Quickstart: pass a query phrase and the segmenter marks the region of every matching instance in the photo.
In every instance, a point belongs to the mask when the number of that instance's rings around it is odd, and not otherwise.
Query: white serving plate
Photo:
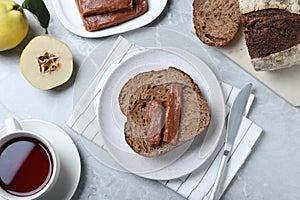
[[[144,27],[130,32],[121,34],[125,38],[139,46],[155,48],[176,48],[179,54],[183,55],[192,62],[196,62],[200,59],[208,65],[214,73],[218,76],[218,71],[213,62],[212,59],[203,47],[197,38],[192,34],[185,34],[169,29],[159,27],[161,28]],[[117,36],[113,36],[107,38],[96,47],[84,60],[80,68],[74,84],[73,105],[77,105],[76,104],[88,86],[88,82],[94,77],[102,63],[117,39]],[[116,170],[124,172],[128,172],[129,171],[120,166],[120,164],[114,160],[111,155],[106,149],[99,146],[83,137],[81,137],[82,144],[86,149],[99,163]],[[176,169],[181,165],[179,176],[187,172],[192,170],[190,165],[185,166],[184,163],[189,161],[189,159],[183,157],[166,168],[170,173],[174,175]],[[176,176],[168,176],[165,170],[158,170],[147,174],[143,174],[143,177],[155,179],[162,179],[166,180]],[[201,150],[202,154],[200,156],[203,162],[205,162],[204,157],[211,158],[214,152],[210,152],[209,149],[203,149]],[[223,113],[222,107],[218,106],[211,111],[218,117],[222,117]],[[213,144],[215,138],[211,137],[207,137],[206,141],[207,141]],[[224,124],[215,124],[215,130],[219,129]],[[185,54],[182,52],[189,52],[189,54]],[[185,50],[180,52],[179,49]]]
[[[53,4],[56,14],[60,21],[65,27],[67,29],[71,32],[79,36],[90,38],[96,38],[108,36],[125,32],[144,26],[151,22],[159,16],[162,12],[167,4],[167,0],[148,0],[148,4],[149,8],[146,13],[136,18],[129,21],[116,26],[97,31],[91,32],[86,31],[83,25],[83,23],[75,1],[76,0],[52,0]]]
[[[216,148],[221,138],[223,131],[225,116],[225,104],[222,90],[216,77],[209,67],[203,62],[188,52],[178,49],[147,48],[147,49],[127,53],[119,64],[119,60],[111,65],[109,69],[103,76],[99,84],[102,89],[99,100],[98,117],[100,128],[105,140],[106,147],[113,158],[125,169],[140,176],[152,179],[167,180],[177,178],[186,175],[204,164]],[[123,85],[131,78],[140,73],[147,71],[164,69],[169,66],[173,66],[188,73],[201,89],[202,93],[208,102],[211,114],[211,122],[209,127],[206,132],[202,134],[193,141],[186,144],[162,156],[151,158],[141,156],[134,152],[127,144],[124,138],[123,128],[126,118],[121,112],[118,105],[118,95]]]

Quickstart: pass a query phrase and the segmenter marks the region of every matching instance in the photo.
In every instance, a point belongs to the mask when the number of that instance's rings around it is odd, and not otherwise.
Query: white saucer
[[[79,153],[74,143],[67,133],[63,130],[57,126],[51,123],[45,121],[39,120],[24,120],[19,122],[24,130],[34,131],[45,137],[54,147],[57,151],[59,155],[61,162],[61,168],[60,175],[54,188],[43,198],[40,200],[69,200],[74,194],[78,185],[80,179],[81,169],[81,163]],[[4,133],[7,130],[3,129],[0,132],[0,134]],[[0,200],[2,200],[1,196]]]

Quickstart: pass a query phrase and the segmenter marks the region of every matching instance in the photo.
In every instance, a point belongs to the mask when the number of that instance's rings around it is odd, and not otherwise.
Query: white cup
[[[26,138],[31,138],[37,140],[48,149],[52,162],[52,172],[49,179],[48,178],[48,182],[45,182],[43,186],[37,191],[36,191],[31,194],[16,194],[9,192],[5,190],[0,186],[0,196],[1,196],[6,199],[23,200],[34,200],[45,196],[51,189],[56,183],[57,180],[59,175],[60,167],[60,161],[58,155],[52,145],[43,137],[37,133],[31,131],[23,130],[19,123],[14,119],[10,118],[5,120],[5,124],[7,131],[7,132],[0,136],[0,149],[6,149],[2,147],[9,142],[16,139],[21,138],[19,137]],[[5,159],[2,160],[1,162],[5,162]]]

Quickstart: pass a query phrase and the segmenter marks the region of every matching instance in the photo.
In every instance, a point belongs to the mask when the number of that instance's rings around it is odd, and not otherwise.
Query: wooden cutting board
[[[230,42],[230,44],[225,47],[217,48],[225,55],[238,64],[244,69],[259,80],[276,93],[282,97],[287,101],[294,106],[300,106],[300,65],[294,66],[290,68],[271,72],[259,71],[255,71],[251,64],[250,59],[245,42],[243,31],[242,27],[240,27],[239,31],[234,40]]]

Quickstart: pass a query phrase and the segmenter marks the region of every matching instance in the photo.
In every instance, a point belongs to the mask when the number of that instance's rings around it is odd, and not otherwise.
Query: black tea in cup
[[[47,184],[51,177],[53,172],[53,159],[50,152],[46,146],[42,142],[37,139],[30,137],[23,136],[25,137],[20,137],[14,138],[6,142],[0,149],[0,185],[2,189],[11,194],[17,196],[29,196],[34,194],[38,192],[44,188]]]

